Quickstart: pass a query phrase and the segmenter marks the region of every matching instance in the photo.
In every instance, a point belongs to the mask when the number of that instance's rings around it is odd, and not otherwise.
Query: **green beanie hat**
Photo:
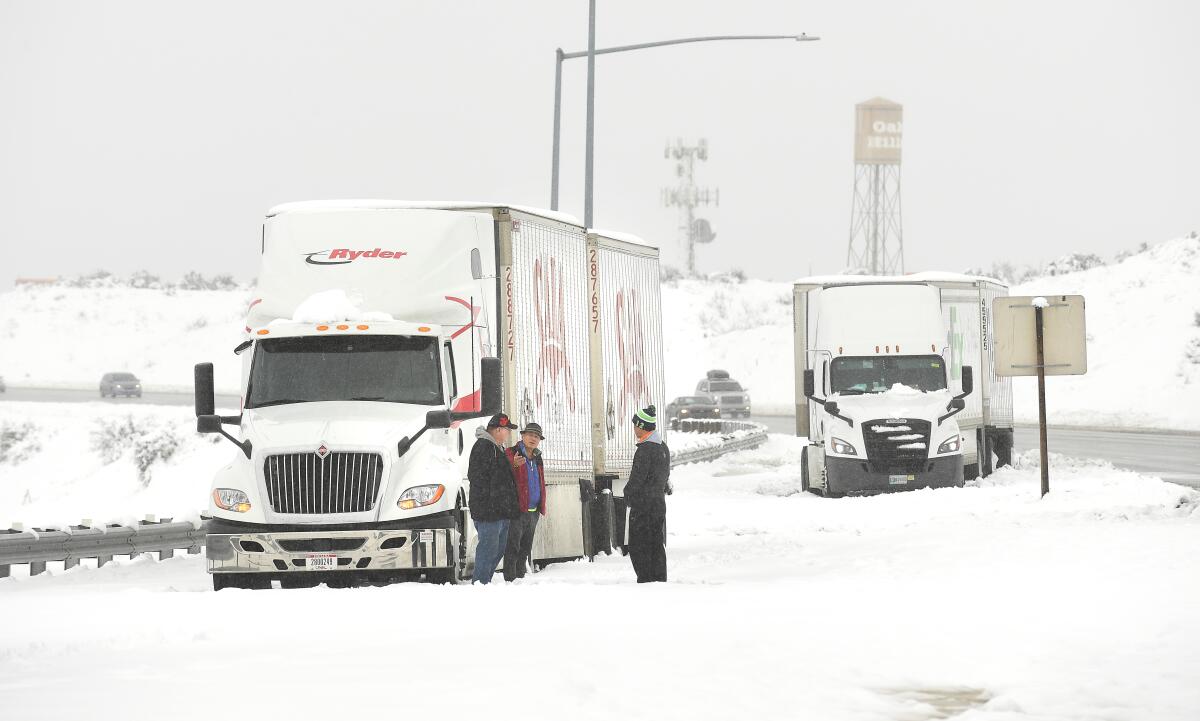
[[[652,431],[656,430],[656,409],[654,405],[651,405],[646,408],[635,413],[632,420],[633,424],[637,427],[647,431]]]

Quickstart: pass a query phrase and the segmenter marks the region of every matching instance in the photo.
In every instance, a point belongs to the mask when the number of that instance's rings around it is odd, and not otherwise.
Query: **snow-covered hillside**
[[[217,360],[217,385],[220,390],[237,391],[239,367],[230,351],[243,339],[242,321],[250,296],[247,290],[212,291],[138,288],[116,286],[92,288],[56,286],[23,286],[0,295],[0,373],[9,385],[96,388],[103,373],[114,371],[133,371],[148,389],[179,390],[192,388],[193,364],[205,360]]]
[[[1048,379],[1047,396],[1050,421],[1063,424],[1144,427],[1200,430],[1200,238],[1188,237],[1165,242],[1111,264],[1065,274],[1039,278],[1012,288],[1012,295],[1082,294],[1085,298],[1088,345],[1088,374]],[[1017,420],[1036,421],[1036,379],[1018,378],[1013,380]]]
[[[1188,237],[1165,242],[1106,265],[1037,279],[1012,288],[1013,294],[1082,293],[1088,300],[1089,374],[1049,381],[1050,417],[1061,424],[1200,429],[1200,239]],[[92,289],[57,287],[20,288],[0,295],[0,374],[12,385],[92,387],[105,371],[130,370],[140,375],[148,388],[189,388],[195,361],[215,360],[218,390],[236,392],[239,365],[229,351],[241,340],[241,319],[251,293],[240,290],[214,291],[155,290],[112,287]],[[667,375],[667,400],[691,393],[708,369],[725,368],[750,389],[756,413],[790,414],[795,406],[789,283],[725,279],[666,281],[663,286],[663,326]],[[1036,420],[1035,382],[1015,378],[1016,418],[1024,422]]]

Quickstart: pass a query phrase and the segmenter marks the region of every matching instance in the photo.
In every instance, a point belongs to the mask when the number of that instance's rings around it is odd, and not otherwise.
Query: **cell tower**
[[[664,207],[679,207],[680,223],[679,228],[681,241],[687,249],[687,275],[695,275],[695,244],[700,243],[711,243],[716,237],[708,220],[695,217],[695,208],[699,205],[710,205],[719,206],[719,189],[697,188],[694,181],[694,164],[696,160],[707,161],[707,141],[702,137],[695,146],[687,146],[680,140],[666,146],[664,157],[668,159],[675,158],[678,183],[675,187],[661,190]]]
[[[874,98],[856,105],[855,162],[855,176],[847,267],[847,272],[877,275],[895,275],[904,273],[902,224],[901,219],[901,185],[902,105],[882,98]]]

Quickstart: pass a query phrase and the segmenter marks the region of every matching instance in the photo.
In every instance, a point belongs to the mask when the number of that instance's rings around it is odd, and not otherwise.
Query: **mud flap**
[[[608,555],[612,553],[614,542],[614,497],[611,491],[611,482],[615,477],[600,476],[594,481],[590,479],[579,479],[583,530],[584,554],[589,560],[602,553]]]

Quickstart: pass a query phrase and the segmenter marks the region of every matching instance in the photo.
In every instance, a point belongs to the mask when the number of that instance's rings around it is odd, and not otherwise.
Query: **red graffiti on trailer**
[[[574,413],[576,406],[574,380],[567,349],[565,299],[562,273],[554,257],[550,257],[547,268],[539,258],[534,262],[534,302],[541,344],[536,372],[536,401],[539,409],[543,404],[543,400],[562,380],[564,399],[568,409]]]
[[[640,303],[636,290],[629,289],[619,291],[616,296],[615,306],[616,336],[622,375],[622,390],[619,400],[621,417],[631,410],[640,409],[649,399],[649,388],[641,366],[645,358],[645,348]]]

